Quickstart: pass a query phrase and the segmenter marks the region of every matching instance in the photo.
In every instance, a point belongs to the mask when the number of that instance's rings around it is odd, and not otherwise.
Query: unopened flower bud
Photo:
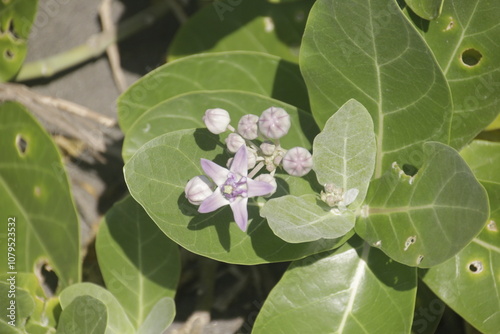
[[[255,167],[257,162],[257,154],[254,149],[250,148],[247,148],[247,155],[248,165],[248,169],[251,169]]]
[[[304,148],[300,147],[295,147],[287,151],[284,157],[282,162],[284,170],[289,174],[295,176],[303,176],[307,174],[311,169],[313,164],[312,160],[312,156],[310,152]]]
[[[211,109],[206,110],[205,114],[202,119],[209,131],[215,134],[219,134],[225,132],[230,122],[230,118],[229,114],[226,110],[219,108]]]
[[[227,147],[230,152],[235,153],[237,152],[240,147],[246,144],[245,139],[238,134],[234,133],[230,133],[226,139],[225,141]]]
[[[260,148],[263,154],[269,156],[270,156],[274,153],[276,149],[276,144],[275,146],[272,142],[266,141],[260,145]]]
[[[258,127],[259,117],[255,115],[251,114],[247,114],[241,118],[238,124],[238,133],[244,138],[250,140],[256,139],[258,136]]]
[[[202,175],[201,176],[197,176],[191,179],[187,184],[185,188],[185,195],[189,202],[195,205],[199,205],[209,196],[213,193],[213,188],[215,188],[215,184],[206,177],[206,176]]]
[[[267,197],[272,195],[276,192],[277,188],[277,184],[276,180],[272,175],[268,174],[261,174],[256,177],[255,178],[254,180],[258,181],[262,181],[272,185],[274,190],[264,197]]]
[[[291,124],[290,116],[284,109],[276,107],[270,107],[264,111],[259,119],[259,129],[262,134],[268,138],[274,139],[278,139],[282,137],[287,134],[290,128]]]

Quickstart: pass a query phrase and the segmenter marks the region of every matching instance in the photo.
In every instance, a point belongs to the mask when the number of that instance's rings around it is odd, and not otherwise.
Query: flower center
[[[235,200],[239,196],[243,197],[247,197],[247,181],[246,177],[242,177],[238,179],[233,173],[229,173],[226,181],[221,187],[221,191],[224,197],[231,202]]]

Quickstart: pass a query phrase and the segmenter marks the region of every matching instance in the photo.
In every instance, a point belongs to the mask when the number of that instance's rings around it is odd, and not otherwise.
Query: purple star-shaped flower
[[[248,223],[248,218],[247,203],[249,197],[261,196],[269,194],[274,190],[273,185],[262,181],[257,181],[247,177],[247,170],[248,166],[247,159],[247,149],[244,144],[235,155],[229,170],[216,164],[213,162],[205,159],[201,159],[201,165],[205,173],[213,180],[217,187],[213,193],[202,202],[198,210],[201,213],[206,213],[214,211],[225,205],[229,205],[233,212],[235,221],[242,231],[246,231]]]

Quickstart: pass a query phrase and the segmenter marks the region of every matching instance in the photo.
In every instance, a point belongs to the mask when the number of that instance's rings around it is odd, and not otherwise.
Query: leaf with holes
[[[98,299],[88,295],[82,295],[74,298],[64,309],[60,316],[56,334],[100,334],[105,333],[106,330],[108,314],[106,306],[103,302]]]
[[[126,133],[136,120],[144,113],[156,105],[176,96],[197,91],[205,91],[229,89],[250,92],[273,98],[296,106],[304,110],[309,110],[308,98],[304,82],[297,64],[291,63],[275,56],[254,52],[237,51],[207,54],[201,54],[183,58],[164,65],[146,75],[130,87],[118,100],[118,115],[121,129]]]
[[[77,283],[63,290],[60,295],[60,304],[64,314],[68,307],[73,313],[74,309],[71,305],[76,300],[76,306],[81,307],[79,312],[88,312],[90,316],[94,317],[96,322],[98,320],[98,316],[103,312],[94,312],[92,307],[97,304],[93,299],[95,299],[104,305],[107,312],[106,334],[122,334],[135,333],[134,327],[128,318],[123,308],[114,296],[107,290],[100,286],[90,283]],[[91,299],[81,299],[78,297],[85,297],[85,296],[93,298]],[[68,333],[72,333],[70,330]]]
[[[100,227],[96,240],[96,250],[100,268],[107,288],[121,304],[135,328],[139,328],[144,322],[157,303],[165,297],[174,297],[180,271],[180,262],[178,246],[165,236],[134,199],[129,196],[115,205],[107,214]]]
[[[426,20],[431,20],[436,19],[440,15],[442,8],[444,0],[405,0],[405,3],[410,7],[412,11],[422,18]]]
[[[292,263],[266,300],[258,316],[252,332],[256,334],[265,333],[287,334],[292,333],[409,333],[411,327],[416,290],[416,270],[390,260],[381,252],[356,237],[334,252],[327,252],[309,257]],[[373,311],[377,310],[375,317]]]
[[[250,221],[247,232],[242,232],[234,222],[232,212],[228,206],[207,214],[199,214],[196,207],[189,203],[185,197],[184,188],[191,177],[203,174],[200,163],[201,158],[213,160],[220,165],[225,165],[228,158],[217,136],[210,133],[205,129],[171,131],[144,144],[124,166],[125,178],[131,194],[144,208],[149,215],[167,236],[185,248],[195,253],[224,262],[243,264],[253,264],[285,261],[302,258],[308,255],[337,247],[347,239],[321,240],[314,242],[295,244],[288,244],[274,234],[265,220],[259,217],[259,207],[263,204],[251,200],[248,207]],[[299,178],[277,174],[278,191],[274,196],[278,197],[291,193],[299,195],[315,192],[317,185],[313,177]]]
[[[315,137],[313,145],[313,167],[320,185],[333,184],[346,192],[351,189],[356,189],[358,193],[354,201],[348,206],[348,210],[340,213],[333,213],[330,207],[318,199],[318,194],[299,197],[293,196],[284,196],[268,201],[261,211],[261,215],[267,219],[273,232],[285,241],[294,243],[312,241],[324,238],[328,239],[341,237],[353,228],[355,223],[354,211],[363,201],[374,170],[376,149],[375,136],[371,116],[361,104],[354,100],[350,100],[336,113],[328,120],[322,132]]]
[[[485,190],[476,179],[470,169],[457,152],[448,146],[434,142],[424,144],[424,166],[412,177],[408,176],[396,165],[380,179],[372,181],[367,197],[366,204],[362,209],[361,217],[358,218],[355,229],[358,234],[371,244],[380,248],[389,256],[395,260],[410,266],[429,267],[439,264],[453,257],[460,251],[480,232],[486,221],[489,213],[488,198]]]
[[[415,25],[419,28],[422,35],[433,52],[447,79],[453,98],[453,112],[449,138],[449,145],[459,149],[469,142],[497,116],[500,105],[498,97],[500,93],[500,43],[496,42],[496,37],[500,35],[500,2],[485,0],[470,1],[466,0],[445,1],[440,18],[430,22],[414,20]]]
[[[14,228],[17,245],[27,245],[23,247],[16,247],[16,267],[8,267],[7,256],[0,257],[0,267],[19,272],[32,272],[36,266],[38,271],[44,263],[50,266],[58,276],[60,289],[80,280],[79,225],[67,178],[59,152],[48,134],[22,105],[10,101],[0,105],[0,142],[2,142],[2,153],[0,159],[0,210],[5,216],[0,222],[0,228],[4,231]],[[0,251],[7,255],[7,233],[1,233],[0,238]],[[60,243],[64,239],[64,252],[61,251]]]
[[[491,210],[489,221],[478,236],[474,238],[470,244],[453,258],[440,265],[421,272],[424,282],[450,307],[472,325],[482,332],[487,333],[497,332],[500,327],[500,278],[498,269],[500,264],[500,172],[497,167],[500,163],[500,143],[475,141],[460,153],[468,163],[476,176],[488,193]],[[450,280],[454,282],[452,289],[449,284]]]
[[[27,51],[27,42],[31,27],[35,17],[38,1],[36,0],[11,0],[7,1],[0,1],[0,82],[9,80],[17,73],[24,61]]]
[[[319,131],[310,114],[300,110],[295,107],[274,99],[249,92],[222,90],[223,91],[194,92],[181,95],[162,102],[145,112],[129,129],[124,141],[122,154],[125,161],[129,160],[140,147],[149,141],[165,133],[177,130],[200,127],[205,127],[202,118],[206,109],[213,108],[223,108],[229,111],[235,126],[241,117],[249,113],[260,115],[263,111],[272,106],[284,108],[290,114],[292,125],[288,135],[280,140],[281,144],[286,147],[300,146],[310,148],[313,137]]]
[[[275,55],[288,60],[297,62],[301,40],[309,10],[314,1],[310,0],[305,0],[286,3],[272,4],[265,0],[242,1],[224,0],[219,0],[204,8],[197,13],[182,26],[169,47],[169,60],[197,53],[243,50],[262,52]]]
[[[366,107],[374,121],[377,138],[377,158],[374,176],[378,178],[396,160],[402,163],[415,164],[413,155],[421,151],[422,144],[428,140],[447,141],[451,108],[451,95],[445,79],[431,52],[421,37],[403,15],[394,1],[348,0],[317,0],[310,13],[302,44],[300,64],[309,92],[312,112],[319,125],[323,126],[330,116],[349,99],[354,98]]]

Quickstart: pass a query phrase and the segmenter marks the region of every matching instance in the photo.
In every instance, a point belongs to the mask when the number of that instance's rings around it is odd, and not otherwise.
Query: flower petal
[[[201,159],[201,164],[202,168],[207,175],[212,178],[216,185],[220,186],[226,182],[228,176],[229,170],[223,167],[222,167],[211,161],[206,159]]]
[[[248,224],[248,215],[247,206],[248,198],[239,197],[234,201],[230,204],[231,209],[232,209],[235,221],[241,230],[244,232],[246,231]]]
[[[247,179],[247,197],[263,196],[267,195],[271,193],[275,190],[274,186],[267,182],[254,180],[252,179]]]
[[[238,150],[235,155],[230,168],[230,171],[238,174],[242,176],[247,176],[248,168],[247,154],[247,150],[246,145],[242,145]]]
[[[222,194],[219,188],[217,188],[214,192],[213,194],[208,197],[203,201],[198,209],[198,212],[203,213],[213,212],[221,207],[226,205],[230,203],[229,202]]]

